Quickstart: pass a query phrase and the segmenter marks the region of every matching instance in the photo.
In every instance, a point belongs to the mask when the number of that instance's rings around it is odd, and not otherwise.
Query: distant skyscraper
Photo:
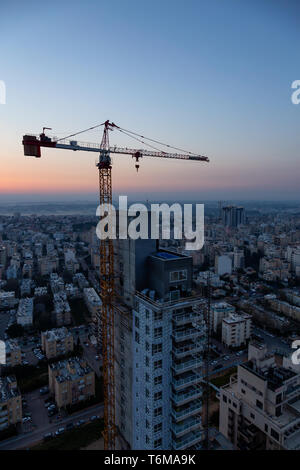
[[[244,207],[228,206],[226,206],[222,208],[222,221],[225,226],[230,227],[237,227],[240,225],[245,224],[245,212]]]

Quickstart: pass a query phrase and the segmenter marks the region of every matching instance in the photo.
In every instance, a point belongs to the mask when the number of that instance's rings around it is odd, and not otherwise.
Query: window
[[[227,402],[227,398],[224,394],[223,396],[223,400],[226,404]]]
[[[154,364],[154,370],[156,370],[162,368],[162,360],[157,360],[159,361],[155,361]]]
[[[154,337],[155,339],[163,337],[162,336],[163,332],[163,328],[161,327],[156,327],[158,328],[154,328]]]
[[[147,356],[145,356],[145,363],[148,368],[150,362],[149,360],[149,357]]]
[[[139,319],[136,315],[135,317],[135,327],[138,328],[139,328]]]
[[[260,400],[256,400],[256,406],[261,409],[263,409],[263,404]]]
[[[255,419],[255,415],[252,413],[250,413],[250,417],[254,420]]]
[[[246,393],[244,389],[242,387],[241,391],[244,395]]]
[[[149,382],[150,378],[148,373],[145,374],[145,379],[147,383]]]
[[[148,335],[150,334],[150,329],[148,325],[146,325],[145,328],[145,334]]]
[[[157,385],[162,384],[162,376],[157,376],[159,377],[155,377],[154,380],[154,385]]]
[[[150,317],[150,313],[148,309],[146,309],[145,312],[146,319],[149,319]]]
[[[184,270],[174,271],[170,272],[170,278],[169,276],[170,282],[172,282],[186,280],[187,280],[187,271],[185,268]]]
[[[135,340],[139,345],[140,339],[140,337],[138,332],[136,330],[135,333]]]
[[[276,404],[278,404],[282,402],[282,394],[281,393],[277,395],[276,398]]]
[[[154,433],[156,433],[162,431],[162,424],[161,422],[159,423],[155,425],[154,426]]]
[[[158,312],[154,312],[154,320],[157,321],[161,321],[162,319],[162,312],[160,311]]]
[[[162,391],[161,391],[154,393],[154,401],[157,401],[162,399]]]
[[[265,425],[264,429],[265,427],[265,432],[268,432],[268,425],[266,423]]]
[[[279,436],[278,432],[277,432],[272,428],[271,427],[271,431],[270,433],[272,437],[278,441],[279,441]]]
[[[150,395],[150,393],[148,389],[146,387],[145,392],[145,396],[148,398]]]
[[[154,409],[154,417],[157,417],[162,415],[162,407],[157,407],[159,408]]]
[[[160,344],[153,344],[152,347],[152,355],[159,353],[163,352],[162,351],[162,343],[158,343]]]

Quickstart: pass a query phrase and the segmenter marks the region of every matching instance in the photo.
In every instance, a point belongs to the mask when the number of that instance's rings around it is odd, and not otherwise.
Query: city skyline
[[[19,14],[16,19],[10,4],[2,7],[0,46],[3,67],[0,79],[6,83],[7,96],[6,105],[0,105],[2,144],[0,150],[1,165],[0,195],[11,198],[34,195],[35,199],[60,196],[84,200],[97,192],[97,175],[94,155],[87,159],[85,154],[62,151],[45,150],[40,160],[24,157],[21,139],[25,132],[40,132],[43,125],[53,128],[52,133],[61,137],[109,118],[120,125],[159,140],[209,156],[210,164],[155,161],[143,158],[138,176],[131,159],[125,156],[114,157],[114,193],[132,195],[138,199],[160,199],[299,200],[298,177],[300,167],[298,156],[300,107],[291,103],[291,83],[298,78],[298,67],[292,45],[298,43],[297,12],[300,6],[290,0],[288,9],[282,1],[271,6],[265,1],[242,5],[235,1],[222,5],[218,2],[192,2],[187,7],[178,2],[152,3],[151,7],[132,1],[129,6],[117,1],[117,9],[105,4],[74,2],[64,2],[57,16],[56,2],[51,6],[30,2],[26,6],[18,2]],[[135,147],[137,143],[114,132],[110,137],[112,143]],[[82,136],[84,141],[101,142],[101,129]]]

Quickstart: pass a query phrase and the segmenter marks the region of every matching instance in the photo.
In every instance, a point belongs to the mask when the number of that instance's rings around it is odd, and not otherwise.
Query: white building
[[[235,307],[225,302],[220,302],[213,304],[211,307],[211,328],[212,328],[214,332],[217,332],[220,328],[221,330],[222,320],[230,314],[235,312]]]
[[[220,417],[219,426],[220,432],[234,444],[235,448],[242,450],[300,450],[300,417],[299,413],[300,401],[300,376],[298,372],[276,364],[275,357],[268,353],[266,345],[258,342],[250,342],[248,353],[248,361],[238,366],[237,375],[231,376],[229,384],[220,388]]]
[[[226,346],[231,347],[239,347],[246,344],[251,335],[251,315],[244,313],[240,314],[232,313],[222,320],[222,341]]]

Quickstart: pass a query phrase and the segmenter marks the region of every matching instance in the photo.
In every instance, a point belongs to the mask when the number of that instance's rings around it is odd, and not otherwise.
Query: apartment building
[[[16,317],[17,323],[25,327],[27,326],[31,326],[33,322],[33,298],[27,298],[27,297],[20,300],[18,308]]]
[[[44,353],[47,359],[51,359],[56,357],[61,356],[73,351],[74,347],[73,335],[71,333],[67,328],[63,327],[54,329],[41,333],[41,346]]]
[[[60,408],[78,403],[78,402],[87,400],[95,395],[95,373],[86,362],[86,361],[78,357],[75,357],[70,359],[53,363],[48,366],[49,380],[49,387],[50,391],[54,396],[57,407]]]
[[[0,291],[0,307],[6,307],[11,308],[15,306],[18,302],[18,299],[15,298],[15,292],[13,291]]]
[[[201,385],[205,334],[202,299],[191,297],[192,271],[192,257],[164,250],[157,250],[153,240],[147,240],[143,248],[143,240],[136,243],[130,239],[126,244],[121,259],[124,281],[121,285],[127,305],[127,311],[115,316],[115,335],[116,421],[120,433],[126,443],[127,448],[138,449],[171,449],[180,450],[200,446],[203,436],[201,417],[202,409],[202,389]],[[141,290],[133,289],[138,285]]]
[[[10,376],[6,377],[0,377],[0,431],[1,431],[10,426],[16,424],[22,420],[22,401],[20,392],[18,388],[17,383],[15,376]]]
[[[22,351],[17,339],[10,339],[5,341],[5,348],[6,362],[6,366],[10,367],[14,367],[18,365],[22,364]]]
[[[54,313],[56,324],[57,326],[68,325],[71,323],[71,311],[69,303],[67,299],[67,296],[65,291],[58,291],[60,292],[55,292],[53,296],[54,306]]]
[[[220,388],[220,414],[219,429],[224,436],[231,440],[235,447],[242,450],[272,450],[283,449],[290,450],[300,449],[300,377],[299,373],[289,368],[277,365],[274,355],[268,353],[266,345],[256,341],[249,343],[248,356],[248,361],[238,366],[237,375],[231,376],[229,384]]]
[[[231,305],[226,302],[220,302],[213,304],[211,307],[211,326],[212,330],[216,333],[222,329],[222,322],[225,317],[232,313],[235,313],[235,307]]]
[[[222,323],[222,343],[229,347],[235,348],[246,344],[249,339],[250,339],[252,330],[252,318],[250,314],[244,313],[238,314],[234,313],[230,313],[227,317],[223,318]]]

